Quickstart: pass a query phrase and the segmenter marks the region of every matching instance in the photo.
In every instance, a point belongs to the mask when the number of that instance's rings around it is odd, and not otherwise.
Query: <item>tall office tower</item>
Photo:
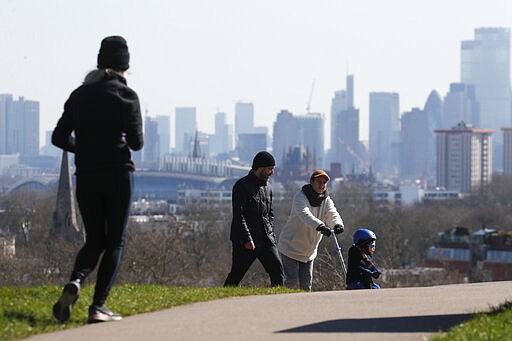
[[[253,103],[247,102],[236,102],[235,105],[235,138],[237,138],[238,134],[245,133],[253,133],[254,123],[254,107]]]
[[[304,146],[309,152],[311,154],[314,168],[326,168],[324,164],[325,143],[324,142],[324,116],[320,113],[307,113],[309,114],[296,116],[299,129],[298,134],[300,145]]]
[[[175,149],[178,154],[189,155],[191,151],[191,146],[193,145],[194,137],[195,133],[197,129],[196,116],[196,107],[175,107]]]
[[[476,129],[461,122],[450,130],[436,130],[437,138],[437,185],[446,189],[459,191],[463,193],[468,193],[491,181],[492,171],[492,134],[496,131],[489,129]]]
[[[210,146],[210,150],[213,155],[218,155],[227,153],[233,149],[233,136],[231,131],[232,127],[231,125],[227,124],[227,117],[226,113],[222,112],[215,113],[215,132],[211,139]]]
[[[260,151],[267,150],[267,134],[251,133],[242,133],[238,135],[238,139],[236,148],[240,160],[249,164],[250,165],[255,155]],[[275,163],[278,163],[277,159]]]
[[[348,102],[349,102],[348,95],[348,91],[344,90],[339,90],[334,92],[335,93],[331,103],[331,141],[330,145],[332,150],[336,148],[339,143],[337,137],[339,130],[338,124],[340,123],[338,117],[342,111],[346,111],[349,107]],[[347,88],[349,83],[347,78]]]
[[[146,162],[156,162],[159,160],[159,156],[160,140],[158,132],[158,124],[156,120],[146,115],[144,125],[144,137],[143,160]]]
[[[296,133],[298,130],[298,123],[292,113],[286,110],[282,110],[276,115],[276,120],[273,125],[273,144],[272,151],[275,158],[278,165],[283,163],[287,150],[289,146],[293,146],[297,144]]]
[[[510,58],[510,28],[476,28],[474,40],[463,41],[461,45],[461,83],[474,85],[476,97],[480,104],[480,113],[479,126],[495,130],[498,135],[493,149],[495,161],[493,165],[496,170],[501,169],[502,165],[501,158],[502,148],[501,127],[511,127],[511,111]]]
[[[429,95],[423,110],[414,107],[410,112],[403,113],[401,120],[400,157],[400,177],[404,180],[421,180],[431,185],[435,182],[436,164],[436,138],[434,130],[442,128],[442,101],[437,91],[433,90]]]
[[[443,125],[443,102],[439,94],[436,90],[432,90],[429,95],[425,103],[424,110],[428,118],[429,127],[432,131],[435,129],[441,128]]]
[[[156,121],[158,126],[159,146],[159,157],[162,159],[164,155],[170,153],[170,119],[169,115],[156,115]]]
[[[369,146],[370,162],[373,170],[379,178],[396,176],[398,173],[398,153],[392,151],[399,142],[400,134],[399,93],[379,92],[370,92],[369,122],[370,129],[369,134]]]
[[[192,143],[190,148],[191,148],[189,155],[193,157],[200,157],[202,158],[207,157],[211,154],[210,147],[210,135],[206,133],[198,131],[197,130],[193,137]],[[199,149],[200,153],[197,153]]]
[[[359,109],[354,108],[353,103],[354,103],[353,76],[349,75],[346,80],[348,88],[344,91],[336,91],[331,106],[331,146],[330,161],[333,162],[341,163],[341,172],[346,173],[354,171],[360,172],[365,164],[364,155],[364,149],[359,139]]]
[[[311,151],[307,148],[302,145],[298,145],[289,148],[285,156],[283,164],[279,166],[277,176],[281,181],[294,180],[307,180],[313,171],[318,168],[315,165]]]
[[[437,91],[432,90],[429,95],[425,104],[424,109],[425,114],[427,118],[428,126],[428,156],[427,154],[428,161],[427,165],[428,169],[428,174],[432,176],[432,180],[435,176],[436,172],[436,138],[434,130],[443,128],[443,103],[441,98]]]
[[[430,153],[429,149],[430,135],[434,133],[429,131],[428,119],[426,113],[418,108],[412,108],[412,110],[403,114],[401,118],[400,164],[400,178],[403,180],[415,180],[420,179],[428,181],[435,175],[429,172],[429,165],[430,161],[428,157]]]
[[[448,128],[456,125],[460,122],[463,121],[474,126],[479,126],[479,104],[476,98],[475,90],[474,86],[461,83],[451,83],[449,92],[445,95],[443,106],[443,127]]]
[[[212,155],[216,155],[221,154],[221,144],[222,136],[221,136],[225,129],[226,121],[226,113],[222,112],[217,112],[214,117],[214,134],[210,136],[210,148]]]
[[[0,94],[0,155],[7,154],[7,133],[8,129],[7,124],[7,116],[8,110],[12,105],[12,95],[8,94]]]
[[[6,94],[0,96],[0,154],[14,154],[19,153],[21,157],[30,157],[39,155],[39,102],[25,100],[24,97],[19,97],[18,100],[13,100],[12,95]]]
[[[346,83],[347,103],[347,108],[349,108],[354,106],[354,79],[353,75],[347,75],[346,79]]]
[[[286,155],[292,147],[302,146],[311,153],[315,167],[320,168],[324,167],[324,120],[323,114],[317,113],[310,113],[306,115],[295,116],[289,112],[284,110],[278,113],[273,129],[274,133],[273,140],[273,153],[277,163],[283,164]]]
[[[503,140],[503,171],[504,175],[512,176],[512,128],[502,128]]]

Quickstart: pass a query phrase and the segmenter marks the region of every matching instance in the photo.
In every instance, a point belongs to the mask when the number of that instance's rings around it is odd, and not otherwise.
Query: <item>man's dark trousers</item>
[[[239,243],[233,243],[232,262],[232,268],[225,281],[224,286],[238,286],[241,281],[253,262],[257,259],[259,260],[270,277],[272,287],[277,286],[282,286],[284,281],[283,269],[276,246],[274,245],[257,246],[255,250],[249,250]]]

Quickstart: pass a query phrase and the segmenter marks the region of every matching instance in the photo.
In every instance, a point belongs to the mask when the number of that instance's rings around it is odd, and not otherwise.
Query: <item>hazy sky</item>
[[[460,41],[473,39],[475,27],[512,27],[512,0],[287,0],[144,0],[90,0],[86,1],[52,0],[0,0],[0,92],[40,101],[42,139],[45,131],[53,129],[62,112],[63,103],[89,70],[94,68],[101,39],[108,35],[122,35],[127,39],[131,55],[131,68],[127,83],[139,93],[142,107],[147,109],[150,116],[170,114],[174,125],[174,107],[179,106],[197,106],[199,130],[213,133],[213,117],[218,110],[228,113],[228,122],[233,123],[234,105],[238,100],[254,102],[256,126],[272,126],[278,111],[285,108],[298,115],[305,114],[313,83],[311,111],[324,113],[328,125],[331,99],[336,90],[344,89],[346,73],[355,75],[355,105],[361,109],[362,137],[367,137],[369,91],[399,92],[401,112],[423,106],[430,91],[435,88],[443,98],[452,82],[460,81]]]

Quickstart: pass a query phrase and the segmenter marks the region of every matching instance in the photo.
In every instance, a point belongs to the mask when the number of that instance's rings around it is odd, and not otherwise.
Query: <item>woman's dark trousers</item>
[[[86,242],[77,255],[72,275],[71,280],[79,279],[83,281],[93,271],[101,256],[93,300],[94,305],[102,306],[105,302],[115,279],[121,259],[125,242],[124,238],[129,214],[133,184],[133,175],[131,171],[126,169],[112,169],[94,173],[83,173],[77,174],[77,183],[76,190],[78,204],[85,228]]]

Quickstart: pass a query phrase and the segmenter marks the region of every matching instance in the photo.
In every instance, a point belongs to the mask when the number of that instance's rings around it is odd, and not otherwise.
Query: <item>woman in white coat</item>
[[[310,183],[305,185],[295,194],[290,214],[286,223],[281,230],[277,246],[283,263],[285,278],[284,284],[288,287],[311,291],[314,258],[316,258],[318,246],[324,234],[327,238],[331,233],[332,228],[336,234],[342,233],[344,229],[343,221],[326,189],[328,183],[330,179],[327,173],[322,170],[315,170],[310,178]]]

